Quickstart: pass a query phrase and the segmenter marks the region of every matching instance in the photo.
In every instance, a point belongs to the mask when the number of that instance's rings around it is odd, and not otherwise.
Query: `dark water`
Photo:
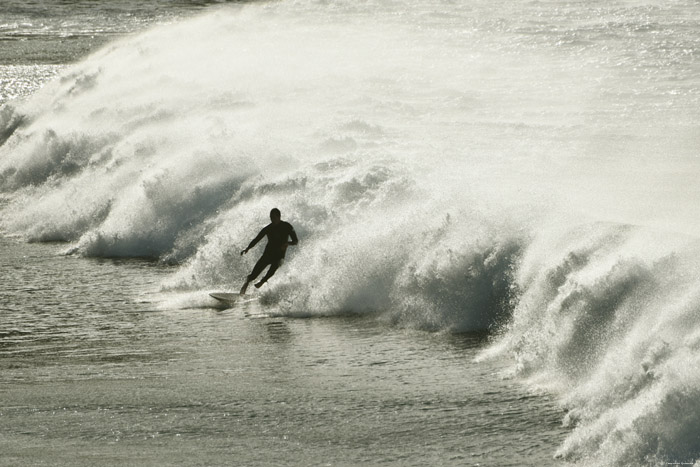
[[[0,40],[4,46],[0,48],[0,65],[61,64],[74,61],[117,37],[157,24],[176,20],[186,15],[193,14],[210,5],[236,2],[198,1],[136,1],[128,0],[101,2],[86,0],[65,1],[61,0],[21,1],[7,0],[0,5]]]
[[[101,1],[81,0],[39,0],[35,1],[5,0],[0,5],[0,104],[12,99],[28,96],[49,79],[53,78],[66,64],[76,62],[114,40],[159,24],[166,24],[203,12],[208,8],[228,4],[246,3],[245,1],[227,0],[138,1],[128,0]]]

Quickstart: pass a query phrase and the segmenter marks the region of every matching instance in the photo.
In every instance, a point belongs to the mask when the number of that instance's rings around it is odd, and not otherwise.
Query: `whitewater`
[[[0,227],[5,237],[56,245],[70,261],[92,258],[142,258],[158,261],[156,308],[170,312],[208,306],[207,291],[237,289],[253,264],[238,254],[266,222],[269,209],[278,206],[301,240],[260,296],[260,313],[282,320],[340,318],[345,333],[362,316],[392,337],[398,330],[441,335],[489,335],[465,364],[498,367],[492,381],[509,381],[556,400],[563,436],[546,449],[552,465],[700,465],[700,305],[700,211],[698,198],[700,97],[700,6],[694,2],[459,2],[419,0],[368,2],[297,1],[228,5],[112,40],[25,98],[8,100],[0,110]]]

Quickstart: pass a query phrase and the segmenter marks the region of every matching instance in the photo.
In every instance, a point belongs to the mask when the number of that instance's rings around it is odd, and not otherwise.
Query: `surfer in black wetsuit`
[[[288,246],[298,244],[298,239],[293,227],[287,222],[281,220],[281,214],[278,208],[273,208],[270,213],[271,223],[264,227],[260,232],[250,243],[246,249],[241,252],[241,255],[245,254],[252,248],[265,236],[267,236],[268,242],[262,256],[255,265],[251,274],[247,276],[246,281],[240,291],[241,295],[245,294],[248,284],[257,278],[264,269],[269,265],[270,267],[265,276],[258,282],[254,284],[256,288],[260,288],[276,271],[283,261]]]

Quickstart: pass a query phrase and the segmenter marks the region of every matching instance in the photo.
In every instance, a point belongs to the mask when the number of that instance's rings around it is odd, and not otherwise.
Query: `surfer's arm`
[[[263,228],[260,232],[250,243],[246,249],[241,252],[241,255],[245,254],[251,249],[265,236],[266,232],[266,228]]]
[[[287,238],[291,237],[291,241],[286,241],[281,245],[281,249],[283,253],[283,256],[286,251],[288,246],[293,245],[297,245],[298,243],[298,239],[296,234],[292,226],[290,224],[289,226],[290,228],[288,233]]]
[[[297,245],[298,243],[298,238],[296,234],[294,229],[292,228],[289,234],[289,235],[291,238],[291,242],[286,243],[289,245]]]

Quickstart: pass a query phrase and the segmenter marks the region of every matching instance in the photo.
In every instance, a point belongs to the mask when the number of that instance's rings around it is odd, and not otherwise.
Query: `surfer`
[[[245,254],[259,242],[263,237],[267,236],[268,242],[262,256],[257,262],[240,291],[241,295],[245,294],[248,284],[256,279],[265,268],[269,265],[270,267],[264,277],[258,282],[254,284],[256,288],[260,288],[276,271],[283,261],[288,246],[298,244],[298,239],[296,234],[292,225],[287,222],[281,220],[281,214],[279,209],[273,208],[270,212],[270,217],[271,223],[264,227],[260,232],[250,243],[246,249],[241,252],[241,256]],[[291,237],[291,241],[287,240]]]

